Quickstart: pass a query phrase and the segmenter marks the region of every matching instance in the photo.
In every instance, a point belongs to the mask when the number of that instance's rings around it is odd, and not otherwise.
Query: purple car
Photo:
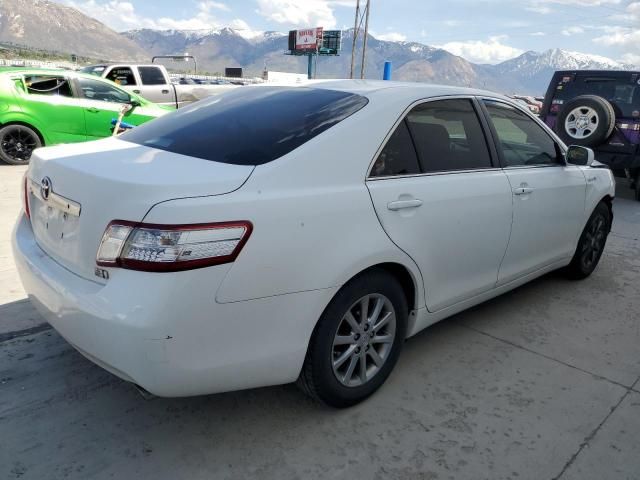
[[[592,148],[596,153],[597,160],[609,166],[617,176],[630,178],[636,199],[640,201],[640,71],[586,71],[557,71],[552,78],[544,100],[541,117],[561,138],[568,145],[576,144]]]

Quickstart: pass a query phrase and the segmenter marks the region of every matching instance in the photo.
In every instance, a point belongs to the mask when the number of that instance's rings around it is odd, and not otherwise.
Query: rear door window
[[[137,68],[140,75],[141,81],[143,85],[163,85],[167,83],[165,79],[164,75],[161,69],[157,67],[148,67],[150,66],[142,67],[142,66]]]
[[[298,87],[289,88],[260,86],[239,88],[222,95],[208,98],[161,117],[123,134],[120,138],[127,141],[180,154],[217,162],[240,165],[260,165],[270,162],[287,154],[361,109],[369,102],[365,97],[351,93],[339,91]]]
[[[426,173],[433,172],[491,168],[491,160],[486,140],[484,136],[480,122],[475,111],[471,99],[452,99],[427,102],[414,108],[406,118],[417,152],[422,171]]]

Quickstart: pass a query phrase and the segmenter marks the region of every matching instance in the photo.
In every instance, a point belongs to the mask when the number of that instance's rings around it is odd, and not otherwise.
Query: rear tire
[[[574,255],[570,264],[566,268],[566,272],[569,277],[573,279],[583,279],[589,276],[594,271],[598,264],[604,250],[608,234],[611,227],[611,214],[609,208],[604,202],[600,202],[595,208],[586,225],[581,235]]]
[[[312,335],[304,363],[297,385],[309,396],[328,405],[339,408],[351,406],[364,400],[378,389],[385,381],[396,363],[406,336],[408,310],[407,301],[402,287],[395,278],[382,270],[375,269],[359,276],[344,285],[325,309]],[[366,316],[361,315],[366,309]]]
[[[0,160],[12,165],[25,165],[29,163],[33,150],[42,146],[42,142],[38,134],[31,128],[27,126],[19,124],[11,124],[0,128]]]

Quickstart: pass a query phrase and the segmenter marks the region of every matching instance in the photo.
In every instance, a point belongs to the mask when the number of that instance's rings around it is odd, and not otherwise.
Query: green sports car
[[[124,103],[133,107],[124,117],[123,121],[132,125],[138,125],[169,112],[172,108],[158,106],[137,95],[127,92],[111,81],[87,74],[63,70],[16,68],[0,68],[0,160],[10,164],[25,164],[29,162],[32,151],[40,146],[94,140],[111,135],[112,129],[111,120],[118,117]]]

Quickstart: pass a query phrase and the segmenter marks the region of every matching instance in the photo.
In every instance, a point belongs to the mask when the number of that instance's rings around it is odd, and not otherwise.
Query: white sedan
[[[580,147],[568,148],[543,124],[515,102],[492,93],[452,87],[384,82],[330,81],[303,87],[247,87],[192,105],[112,139],[40,149],[34,153],[25,180],[25,206],[14,231],[13,246],[20,277],[34,305],[64,338],[94,363],[158,396],[187,396],[294,382],[318,400],[340,407],[356,404],[379,388],[393,369],[405,339],[438,321],[561,267],[573,278],[586,278],[597,266],[611,226],[614,183],[612,174],[593,161],[593,151]]]

